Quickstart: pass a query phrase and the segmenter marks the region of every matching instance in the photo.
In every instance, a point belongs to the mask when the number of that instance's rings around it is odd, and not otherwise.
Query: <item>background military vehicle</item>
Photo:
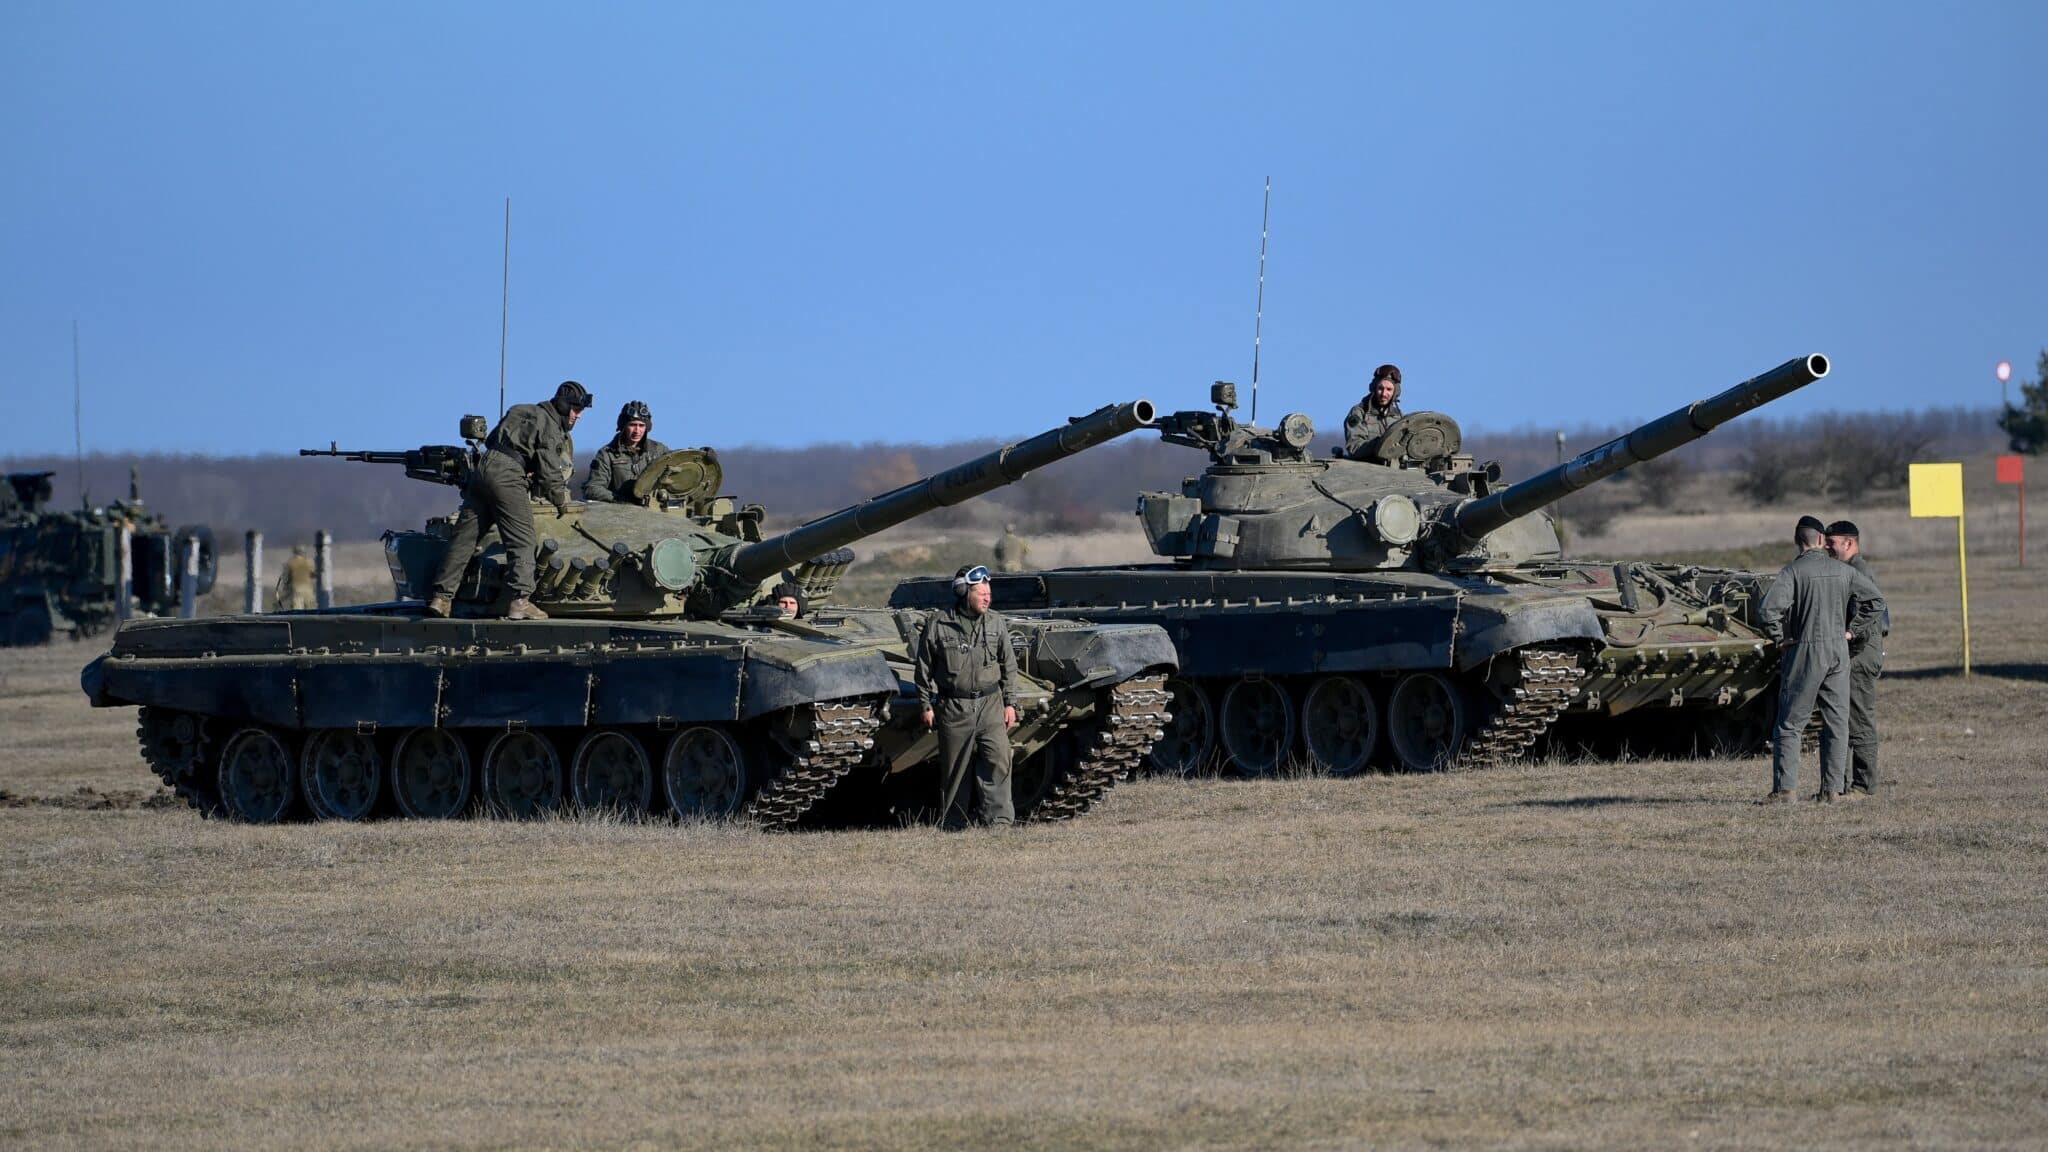
[[[1491,763],[1522,754],[1570,712],[1590,737],[1610,736],[1631,717],[1652,716],[1665,746],[1748,751],[1768,737],[1765,712],[1778,658],[1754,620],[1767,576],[1694,566],[1564,559],[1547,504],[1636,463],[1667,453],[1734,417],[1825,376],[1828,362],[1818,355],[1796,359],[1703,402],[1680,409],[1528,480],[1502,487],[1499,469],[1464,455],[1457,423],[1439,413],[1411,413],[1391,427],[1372,460],[1315,459],[1311,421],[1295,413],[1271,431],[1234,420],[1235,388],[1219,383],[1211,394],[1218,410],[1175,413],[1158,422],[1165,441],[1204,450],[1211,465],[1177,492],[1144,492],[1138,511],[1153,550],[1172,563],[1055,570],[995,577],[994,604],[1012,616],[1151,622],[1169,629],[1180,655],[1168,733],[1150,754],[1159,769],[1187,772],[1211,764],[1217,748],[1241,772],[1260,775],[1297,762],[1339,775],[1362,771],[1382,754],[1408,770]],[[911,581],[891,595],[894,606],[933,604],[940,592],[932,581]]]
[[[187,540],[197,539],[201,544],[197,591],[200,596],[211,590],[217,566],[212,532],[200,525],[171,529],[144,505],[132,474],[129,500],[68,511],[51,509],[51,471],[10,473],[0,494],[0,642],[21,646],[41,644],[60,631],[77,638],[98,634],[115,619],[121,577],[121,529],[130,528],[130,583],[135,611],[145,615],[173,611],[180,599],[179,582]]]
[[[464,576],[453,619],[426,618],[422,603],[453,528],[449,519],[386,536],[386,554],[400,601],[320,612],[130,624],[81,678],[94,705],[141,705],[139,740],[149,765],[196,808],[266,823],[307,810],[318,818],[365,818],[386,797],[407,817],[453,817],[477,806],[521,816],[572,801],[583,806],[717,816],[743,811],[770,827],[795,825],[837,789],[836,814],[889,819],[908,806],[885,785],[931,756],[901,655],[923,625],[924,613],[819,609],[796,621],[754,606],[765,584],[793,577],[821,602],[852,557],[845,544],[1014,481],[1035,469],[1149,423],[1149,402],[1119,404],[779,535],[762,536],[763,510],[717,494],[722,477],[714,452],[672,452],[638,480],[634,502],[539,510],[541,580],[533,597],[552,618],[518,623],[485,616],[502,596],[504,545],[490,534]],[[1171,643],[1157,627],[1040,621],[1019,629],[1021,665],[1032,681],[1017,731],[1019,816],[1051,820],[1075,814],[1141,759],[1164,722],[1164,676],[1175,664]],[[402,465],[417,479],[459,485],[473,467],[483,420],[464,418],[468,447],[441,445],[394,453],[310,451]]]

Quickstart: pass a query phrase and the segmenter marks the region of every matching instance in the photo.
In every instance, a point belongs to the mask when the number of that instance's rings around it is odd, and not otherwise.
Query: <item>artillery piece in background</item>
[[[318,818],[363,819],[390,804],[407,817],[450,817],[483,808],[523,816],[571,801],[583,807],[715,817],[744,812],[768,827],[798,825],[825,799],[833,814],[893,821],[936,800],[890,787],[931,759],[936,740],[922,728],[907,660],[926,613],[818,607],[801,620],[754,607],[765,586],[791,575],[823,602],[856,540],[1018,480],[1031,471],[1151,423],[1149,402],[1119,404],[775,536],[762,536],[763,510],[716,495],[723,475],[710,450],[670,453],[639,480],[636,503],[573,504],[564,517],[539,504],[542,622],[474,617],[499,598],[506,564],[502,542],[489,533],[461,583],[455,619],[427,618],[422,602],[453,529],[444,517],[421,532],[386,533],[386,552],[399,600],[345,609],[128,625],[81,679],[97,706],[139,705],[142,755],[163,780],[199,809],[267,823],[308,810]],[[1175,664],[1170,640],[1152,625],[1025,621],[1016,634],[1028,687],[1013,738],[1020,819],[1074,816],[1139,764],[1166,721],[1164,680]],[[461,485],[473,467],[482,420],[466,416],[462,431],[472,444],[386,453],[307,452],[403,465],[416,480]]]
[[[129,529],[129,587],[134,611],[148,616],[173,611],[180,601],[180,578],[188,541],[197,540],[201,546],[195,591],[201,596],[212,590],[217,566],[214,538],[208,527],[190,525],[172,529],[142,502],[139,481],[131,470],[129,499],[100,507],[85,505],[75,512],[50,509],[52,471],[9,473],[0,495],[0,644],[27,646],[42,644],[60,630],[76,639],[97,635],[115,620],[122,575],[121,530]]]
[[[1523,754],[1565,717],[1590,742],[1651,737],[1659,751],[1749,753],[1764,743],[1778,656],[1755,619],[1769,577],[1702,566],[1564,559],[1547,505],[1628,466],[1672,451],[1731,419],[1825,376],[1825,357],[1800,357],[1705,401],[1690,405],[1518,484],[1502,486],[1499,469],[1462,453],[1458,425],[1442,413],[1411,413],[1389,429],[1372,460],[1313,459],[1310,419],[1289,414],[1274,431],[1236,422],[1234,386],[1212,389],[1216,412],[1185,411],[1160,418],[1162,439],[1207,452],[1210,467],[1175,492],[1144,492],[1137,510],[1154,551],[1173,562],[1054,570],[996,577],[993,604],[1011,617],[1156,623],[1171,632],[1180,656],[1168,734],[1150,753],[1155,768],[1184,773],[1213,764],[1217,745],[1239,772],[1263,775],[1296,761],[1333,774],[1359,773],[1386,755],[1408,771],[1496,763]],[[898,586],[892,606],[932,605],[942,587],[923,579]]]

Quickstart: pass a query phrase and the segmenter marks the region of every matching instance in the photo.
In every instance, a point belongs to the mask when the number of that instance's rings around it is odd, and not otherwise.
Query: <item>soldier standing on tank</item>
[[[490,432],[481,462],[468,483],[452,539],[435,578],[427,610],[430,615],[446,618],[452,610],[453,598],[482,533],[495,525],[503,542],[506,556],[507,619],[544,620],[547,614],[532,603],[538,538],[530,494],[535,489],[554,505],[558,515],[567,515],[569,473],[562,455],[569,433],[594,396],[574,380],[562,382],[553,398],[542,403],[514,405]]]
[[[633,485],[651,464],[669,452],[667,446],[651,438],[652,417],[650,408],[643,402],[634,399],[623,406],[617,419],[617,432],[610,442],[596,453],[583,488],[584,499],[595,502],[630,501]]]
[[[1007,730],[1018,722],[1015,704],[1020,682],[1006,620],[991,608],[990,571],[981,565],[961,568],[951,583],[956,599],[954,608],[933,612],[914,651],[914,677],[926,727],[937,727],[943,776],[940,809],[944,827],[957,830],[968,824],[970,803],[967,779],[973,777],[978,822],[1004,826],[1015,822],[1011,782],[1011,749]]]
[[[1007,523],[1002,535],[994,545],[993,550],[996,570],[1003,573],[1013,573],[1025,571],[1028,563],[1029,543],[1016,533],[1016,523]]]
[[[317,607],[317,581],[315,567],[308,555],[306,545],[294,545],[291,554],[284,564],[275,588],[276,607],[280,610],[307,610]]]
[[[1763,803],[1787,803],[1796,783],[1800,744],[1806,722],[1818,705],[1823,724],[1820,745],[1821,786],[1814,800],[1831,803],[1844,789],[1848,757],[1847,741],[1850,686],[1850,637],[1868,637],[1877,627],[1885,608],[1882,596],[1865,575],[1825,554],[1823,529],[1803,519],[1794,532],[1799,555],[1779,572],[1759,609],[1760,624],[1780,650],[1778,713],[1773,742],[1773,786]]]
[[[1376,369],[1366,395],[1349,412],[1345,420],[1345,457],[1356,460],[1369,460],[1388,428],[1403,415],[1399,404],[1402,376],[1400,369],[1393,364],[1383,364]]]
[[[1872,795],[1877,787],[1879,732],[1875,718],[1877,687],[1885,657],[1885,639],[1889,633],[1890,620],[1888,606],[1881,614],[1876,630],[1860,639],[1849,639],[1850,667],[1849,745],[1851,764],[1850,788],[1842,794],[1844,799],[1859,800]],[[1827,550],[1832,557],[1856,569],[1876,586],[1865,557],[1861,552],[1858,528],[1852,521],[1840,520],[1826,526]]]

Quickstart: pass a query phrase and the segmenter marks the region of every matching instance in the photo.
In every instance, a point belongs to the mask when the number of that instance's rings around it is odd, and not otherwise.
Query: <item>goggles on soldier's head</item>
[[[990,579],[990,570],[985,566],[975,566],[962,573],[954,578],[951,585],[953,591],[956,596],[964,594],[967,589],[973,585],[987,583]]]

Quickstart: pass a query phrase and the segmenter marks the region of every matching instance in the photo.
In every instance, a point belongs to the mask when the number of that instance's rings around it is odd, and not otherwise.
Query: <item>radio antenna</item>
[[[501,359],[499,419],[503,419],[505,408],[506,372],[506,355],[509,309],[509,257],[510,235],[510,200],[507,196],[505,203],[505,218],[501,299]]]
[[[75,460],[81,492],[82,507],[89,507],[89,498],[87,494],[82,449],[82,381],[79,326],[78,320],[74,317],[74,438]]]
[[[1258,280],[1257,302],[1255,316],[1254,361],[1252,373],[1252,398],[1251,421],[1256,424],[1260,356],[1262,332],[1264,269],[1266,261],[1267,241],[1270,212],[1270,197],[1271,181],[1269,175],[1265,182],[1264,205],[1262,209],[1261,241]]]

